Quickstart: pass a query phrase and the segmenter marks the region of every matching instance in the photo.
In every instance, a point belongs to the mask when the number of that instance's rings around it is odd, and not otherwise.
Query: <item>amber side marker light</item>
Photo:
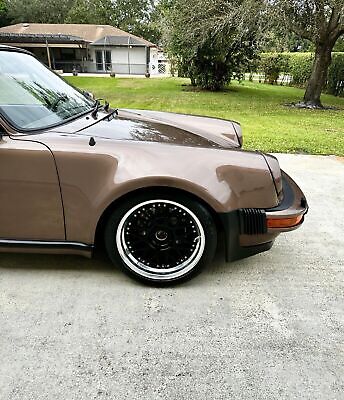
[[[267,227],[270,228],[284,228],[293,227],[297,225],[301,222],[303,216],[301,215],[296,217],[290,218],[284,218],[278,219],[280,218],[272,219],[267,219]]]

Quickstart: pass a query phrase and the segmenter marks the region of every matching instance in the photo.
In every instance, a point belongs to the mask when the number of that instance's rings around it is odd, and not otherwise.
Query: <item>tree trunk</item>
[[[327,77],[328,69],[331,63],[331,56],[332,46],[327,43],[324,45],[317,45],[316,50],[312,73],[307,85],[306,91],[304,97],[304,102],[308,105],[316,107],[322,107],[320,97],[326,83]]]

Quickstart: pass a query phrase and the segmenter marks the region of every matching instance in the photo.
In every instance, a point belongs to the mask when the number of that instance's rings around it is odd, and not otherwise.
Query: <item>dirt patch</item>
[[[311,104],[310,104],[303,102],[296,102],[298,103],[293,102],[291,103],[287,103],[283,105],[290,108],[302,109],[317,110],[336,110],[334,111],[340,110],[339,108],[332,106],[318,106]]]

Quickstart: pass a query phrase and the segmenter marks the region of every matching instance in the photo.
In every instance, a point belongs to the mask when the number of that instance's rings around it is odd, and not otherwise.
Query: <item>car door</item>
[[[63,210],[59,181],[53,155],[47,147],[33,140],[28,135],[23,139],[16,139],[4,134],[0,125],[0,240],[5,239],[25,241],[34,240],[44,241],[65,240],[65,232]]]

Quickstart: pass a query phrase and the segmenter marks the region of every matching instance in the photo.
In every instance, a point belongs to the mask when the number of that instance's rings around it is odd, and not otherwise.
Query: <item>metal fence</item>
[[[66,62],[58,61],[54,61],[52,67],[56,70],[61,70],[65,73],[71,73],[74,69],[78,72],[103,73],[109,73],[135,75],[143,75],[147,72],[147,68],[146,64],[135,64],[113,63],[98,63],[90,61],[70,61]]]
[[[75,70],[79,72],[86,72],[87,66],[86,68],[87,62],[85,61],[53,61],[52,64],[52,68],[56,70],[60,70],[64,72],[65,73],[70,73],[74,71],[72,70]]]

